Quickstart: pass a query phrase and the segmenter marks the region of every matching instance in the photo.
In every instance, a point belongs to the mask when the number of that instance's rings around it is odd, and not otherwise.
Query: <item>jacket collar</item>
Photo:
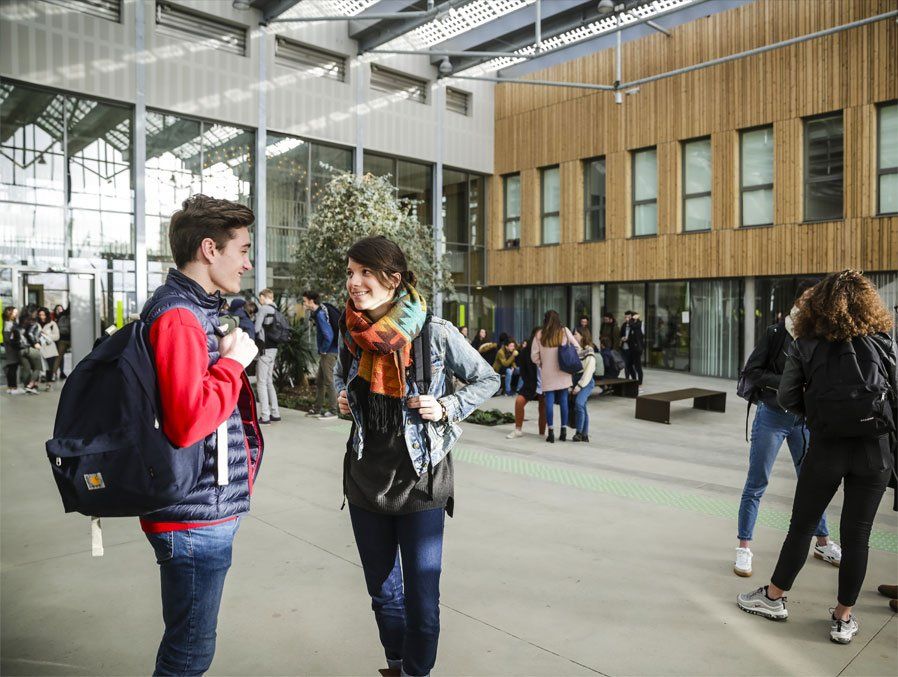
[[[175,289],[182,294],[188,299],[205,310],[213,310],[217,312],[221,305],[221,295],[219,290],[210,295],[194,280],[175,268],[170,268],[168,274],[166,281],[166,285]]]

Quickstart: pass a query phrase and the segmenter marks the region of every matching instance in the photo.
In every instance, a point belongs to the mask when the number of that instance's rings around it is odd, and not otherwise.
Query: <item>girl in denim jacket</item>
[[[344,490],[367,586],[388,665],[388,675],[428,675],[435,663],[439,631],[439,586],[445,513],[451,516],[454,504],[454,477],[450,451],[462,432],[457,424],[498,389],[499,377],[451,323],[428,315],[426,301],[415,288],[415,274],[408,270],[405,254],[395,243],[381,236],[358,240],[348,251],[346,288],[350,296],[341,320],[341,351],[334,371],[339,410],[352,416],[353,424],[344,461]],[[431,374],[427,392],[420,392],[415,376],[412,344],[429,322]],[[447,370],[468,384],[450,395],[445,394]]]

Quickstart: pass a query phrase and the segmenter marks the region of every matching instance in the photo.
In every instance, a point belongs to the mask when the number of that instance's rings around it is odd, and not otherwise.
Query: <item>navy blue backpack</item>
[[[148,341],[147,324],[135,320],[100,343],[71,372],[61,393],[52,438],[46,444],[47,455],[66,511],[97,517],[139,516],[179,503],[195,485],[200,475],[204,457],[203,439],[187,448],[176,448],[163,433],[153,353]]]

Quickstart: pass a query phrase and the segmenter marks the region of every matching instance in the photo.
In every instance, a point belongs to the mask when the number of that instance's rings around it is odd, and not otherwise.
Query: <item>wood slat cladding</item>
[[[522,238],[520,250],[503,251],[501,180],[491,182],[488,285],[535,284],[819,273],[847,266],[870,270],[898,270],[898,217],[876,217],[876,104],[898,99],[898,24],[890,20],[641,86],[640,92],[617,105],[609,93],[558,88],[497,85],[495,99],[495,170],[498,175],[519,171],[522,177]],[[623,44],[623,80],[629,81],[828,28],[896,9],[897,0],[760,0],[674,28],[670,38],[660,34]],[[803,224],[803,117],[843,110],[845,155],[844,221]],[[740,228],[740,130],[770,124],[774,132],[774,226]],[[712,231],[682,234],[682,141],[710,135],[712,150]],[[632,150],[654,146],[658,152],[658,237],[632,238]],[[583,160],[600,156],[606,157],[606,241],[584,242]],[[540,167],[558,164],[561,169],[561,245],[540,247]],[[532,78],[609,84],[614,78],[614,50],[606,50],[532,74]]]

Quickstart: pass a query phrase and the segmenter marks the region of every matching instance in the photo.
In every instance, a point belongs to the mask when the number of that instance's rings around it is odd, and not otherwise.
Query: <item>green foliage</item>
[[[305,232],[293,266],[294,292],[298,295],[309,288],[318,290],[326,300],[335,300],[339,308],[346,301],[345,280],[346,253],[351,245],[360,238],[373,235],[384,235],[399,244],[406,255],[410,269],[418,276],[418,289],[429,301],[436,290],[451,294],[453,287],[449,267],[445,257],[438,264],[434,253],[432,228],[418,221],[413,202],[396,198],[395,188],[387,177],[375,177],[369,174],[360,177],[348,172],[338,172],[326,187]]]
[[[480,425],[493,426],[509,423],[513,423],[515,419],[513,414],[508,412],[503,412],[497,409],[487,410],[475,409],[465,420],[472,423]]]
[[[279,392],[288,387],[306,383],[308,373],[317,365],[317,349],[314,332],[308,319],[300,316],[292,319],[292,333],[290,341],[279,346],[275,363],[274,376],[275,387]]]

